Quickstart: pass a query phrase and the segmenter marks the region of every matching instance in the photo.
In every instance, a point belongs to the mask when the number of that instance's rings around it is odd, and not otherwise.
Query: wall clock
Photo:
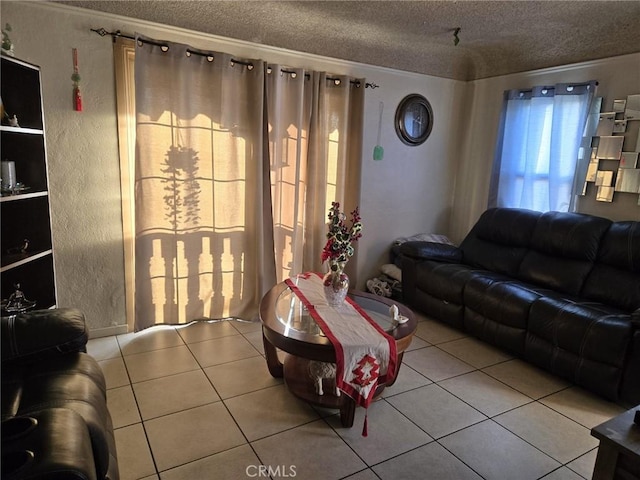
[[[419,94],[411,94],[404,97],[397,107],[395,118],[395,126],[396,132],[403,143],[412,146],[420,145],[426,141],[432,131],[433,121],[433,112],[430,104],[426,98]]]

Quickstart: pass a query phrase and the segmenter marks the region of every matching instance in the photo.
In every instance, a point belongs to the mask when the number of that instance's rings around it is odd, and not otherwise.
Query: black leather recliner
[[[104,375],[96,360],[86,353],[87,332],[83,313],[74,309],[54,309],[37,311],[1,319],[2,389],[2,478],[6,480],[15,479],[106,479],[115,480],[119,478],[116,450],[112,424],[106,401],[106,388]]]
[[[583,214],[552,212],[543,213],[520,209],[495,208],[484,213],[459,247],[425,242],[408,242],[400,245],[403,299],[411,307],[462,330],[613,401],[633,405],[640,404],[640,221],[614,222],[607,219]]]

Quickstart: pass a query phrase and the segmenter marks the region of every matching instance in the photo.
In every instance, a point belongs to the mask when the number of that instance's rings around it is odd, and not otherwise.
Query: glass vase
[[[347,262],[341,262],[334,260],[329,260],[329,271],[323,276],[323,283],[325,298],[330,306],[339,306],[344,302],[349,288],[349,277],[343,272]]]

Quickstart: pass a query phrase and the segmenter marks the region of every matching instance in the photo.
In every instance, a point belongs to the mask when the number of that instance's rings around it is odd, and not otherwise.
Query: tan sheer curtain
[[[265,171],[267,143],[264,115],[264,84],[265,66],[262,61],[252,60],[250,66],[234,60],[228,54],[216,53],[208,56],[191,53],[186,45],[167,43],[168,49],[145,41],[137,41],[135,56],[136,110],[135,235],[135,292],[136,330],[160,323],[182,323],[196,319],[235,316],[250,318],[256,315],[258,303],[265,290],[275,282],[269,181]]]
[[[165,52],[161,47],[118,38],[114,45],[122,185],[124,242],[128,324],[138,330],[159,323],[179,323],[201,318],[254,317],[262,294],[277,282],[300,271],[321,270],[320,253],[325,242],[327,211],[332,201],[339,200],[347,212],[358,206],[365,80],[270,65],[265,76],[263,62],[251,61],[253,68],[231,60],[231,56],[213,53],[213,64],[204,56],[188,53],[185,45],[167,43],[169,50]],[[137,100],[133,71],[139,71]],[[355,271],[349,273],[355,283]]]
[[[274,225],[275,260],[278,281],[302,271],[322,271],[320,255],[326,241],[326,226],[328,209],[333,201],[339,201],[345,211],[350,212],[359,204],[363,113],[365,81],[343,76],[335,76],[270,64],[266,80],[267,86],[271,179]],[[355,284],[355,271],[350,270],[350,276]]]

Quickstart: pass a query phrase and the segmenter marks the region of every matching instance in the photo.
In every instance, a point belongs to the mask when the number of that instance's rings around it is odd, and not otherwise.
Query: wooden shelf
[[[47,191],[38,191],[36,192],[25,193],[11,194],[3,194],[0,198],[0,202],[7,202],[23,200],[31,198],[45,197],[49,195]]]
[[[39,129],[20,127],[14,127],[1,125],[0,127],[0,131],[10,132],[15,133],[33,135],[43,135],[44,133],[43,129]]]
[[[29,254],[19,254],[9,255],[2,257],[2,267],[0,267],[0,273],[4,272],[36,260],[45,256],[52,254],[52,249],[51,249]]]

